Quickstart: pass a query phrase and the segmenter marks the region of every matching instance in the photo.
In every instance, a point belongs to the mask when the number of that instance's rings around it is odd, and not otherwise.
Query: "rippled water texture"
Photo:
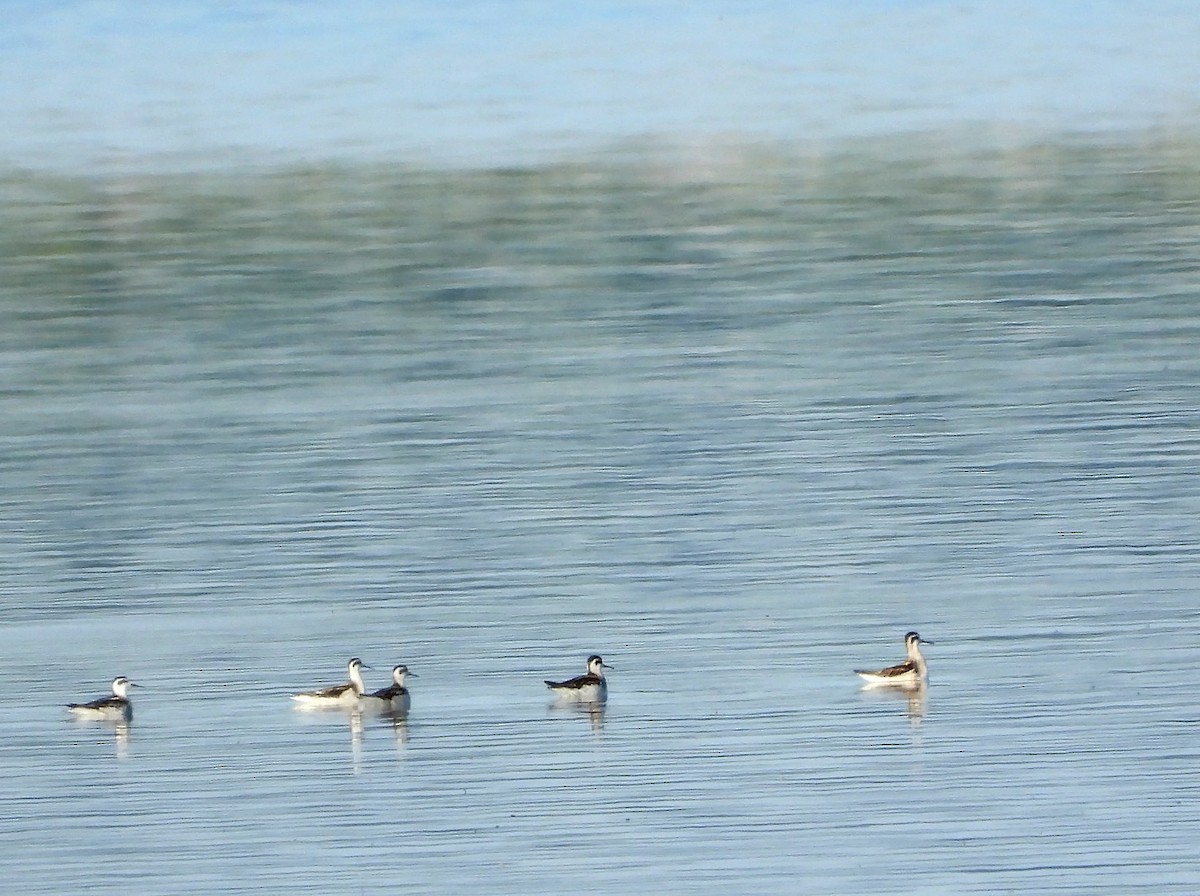
[[[0,182],[0,501],[2,505],[0,845],[7,888],[19,894],[372,893],[1197,893],[1197,735],[1200,329],[1197,147],[1187,142],[1030,148],[977,156],[936,145],[794,156],[763,151],[686,164],[649,160],[458,173],[353,165],[196,176],[7,177]],[[368,687],[382,687],[397,661],[417,672],[409,718],[294,711],[288,693],[340,681],[353,655],[369,662]],[[899,661],[907,629],[929,639],[930,686],[922,697],[860,692],[853,668]],[[554,710],[541,680],[578,674],[592,651],[614,666],[605,713]],[[101,695],[117,673],[143,684],[129,729],[72,723],[61,704]]]

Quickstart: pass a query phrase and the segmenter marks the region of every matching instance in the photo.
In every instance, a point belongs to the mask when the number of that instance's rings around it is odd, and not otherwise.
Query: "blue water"
[[[832,4],[513,6],[154,5],[8,4],[0,51],[0,667],[0,868],[12,893],[548,893],[1196,893],[1199,784],[1193,671],[1200,662],[1198,171],[1194,19],[1183,5]],[[408,720],[293,710],[289,693],[339,681],[350,656],[366,659],[373,689],[402,661],[418,673]],[[921,698],[861,692],[853,668],[899,661],[908,629],[929,639],[930,687]],[[553,709],[541,680],[577,674],[592,651],[614,666],[604,714]],[[129,728],[74,723],[62,704],[101,695],[117,673],[143,684]]]
[[[827,157],[818,177],[784,157],[727,180],[662,179],[656,165],[468,174],[359,169],[183,178],[10,180],[3,241],[12,262],[0,297],[4,593],[0,762],[7,805],[0,842],[9,885],[23,893],[318,892],[729,892],[859,893],[897,887],[923,892],[1194,892],[1198,553],[1196,183],[1184,146],[1055,149],[924,162]],[[294,712],[288,693],[338,681],[351,654],[370,662],[372,688],[401,660],[418,672],[408,722]],[[860,693],[852,668],[900,659],[902,633],[915,627],[930,641],[931,687],[920,701]],[[592,650],[616,666],[603,716],[552,711],[540,680],[576,673]],[[61,704],[101,694],[116,673],[143,683],[129,731],[71,723]]]

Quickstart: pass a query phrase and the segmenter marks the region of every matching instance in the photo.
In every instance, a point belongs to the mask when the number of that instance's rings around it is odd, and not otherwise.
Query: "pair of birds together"
[[[407,676],[418,677],[406,665],[400,664],[393,667],[392,674],[393,681],[391,685],[367,694],[360,670],[370,668],[357,657],[351,659],[347,665],[350,681],[344,684],[292,695],[292,699],[304,707],[312,708],[325,707],[356,707],[364,705],[379,710],[396,713],[407,713],[411,706],[411,695],[405,685]]]
[[[292,695],[292,699],[304,707],[356,707],[364,703],[378,709],[395,713],[407,713],[411,705],[411,695],[405,685],[407,676],[418,677],[404,665],[395,665],[392,671],[393,683],[387,687],[367,694],[360,670],[369,667],[356,657],[348,661],[349,682],[331,687]],[[605,664],[599,655],[591,655],[587,661],[587,672],[583,675],[561,682],[546,680],[546,684],[562,702],[603,703],[607,698],[607,684],[602,670],[613,668]],[[112,694],[86,703],[68,704],[68,710],[79,718],[126,722],[132,719],[132,704],[128,697],[128,689],[137,685],[125,676],[119,676],[112,681]]]

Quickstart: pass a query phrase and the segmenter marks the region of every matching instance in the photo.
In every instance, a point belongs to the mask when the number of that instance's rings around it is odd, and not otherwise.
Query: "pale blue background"
[[[0,157],[19,164],[128,164],[150,154],[195,163],[238,159],[370,157],[426,163],[505,164],[648,139],[698,143],[769,139],[814,141],[915,130],[951,130],[961,138],[988,142],[1035,139],[1042,133],[1191,127],[1200,104],[1200,19],[1192,3],[1175,3],[787,2],[648,2],[566,4],[546,2],[272,3],[4,3],[0,45]]]

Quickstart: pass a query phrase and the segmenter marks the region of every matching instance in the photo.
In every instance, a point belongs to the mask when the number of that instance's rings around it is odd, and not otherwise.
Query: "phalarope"
[[[405,664],[394,666],[392,672],[393,684],[362,697],[363,702],[368,705],[375,705],[392,712],[407,713],[411,705],[411,694],[405,686],[405,680],[407,676],[418,677],[415,673],[411,672]]]
[[[79,718],[86,719],[128,722],[132,717],[132,705],[127,696],[128,688],[139,686],[124,676],[120,676],[111,681],[112,694],[86,703],[68,704],[67,709]]]
[[[917,632],[908,632],[905,636],[907,659],[902,663],[876,671],[864,670],[854,670],[858,675],[868,682],[870,686],[892,686],[914,688],[924,684],[927,678],[927,667],[918,645],[934,643],[922,639]]]
[[[565,702],[592,703],[604,703],[607,698],[607,684],[602,670],[614,668],[604,663],[600,655],[591,655],[587,661],[587,673],[569,680],[558,682],[546,680],[546,684],[559,700]]]
[[[357,657],[349,660],[347,667],[349,679],[347,683],[318,690],[291,695],[291,699],[306,707],[350,707],[357,706],[359,699],[365,691],[365,687],[360,670],[368,667]]]

